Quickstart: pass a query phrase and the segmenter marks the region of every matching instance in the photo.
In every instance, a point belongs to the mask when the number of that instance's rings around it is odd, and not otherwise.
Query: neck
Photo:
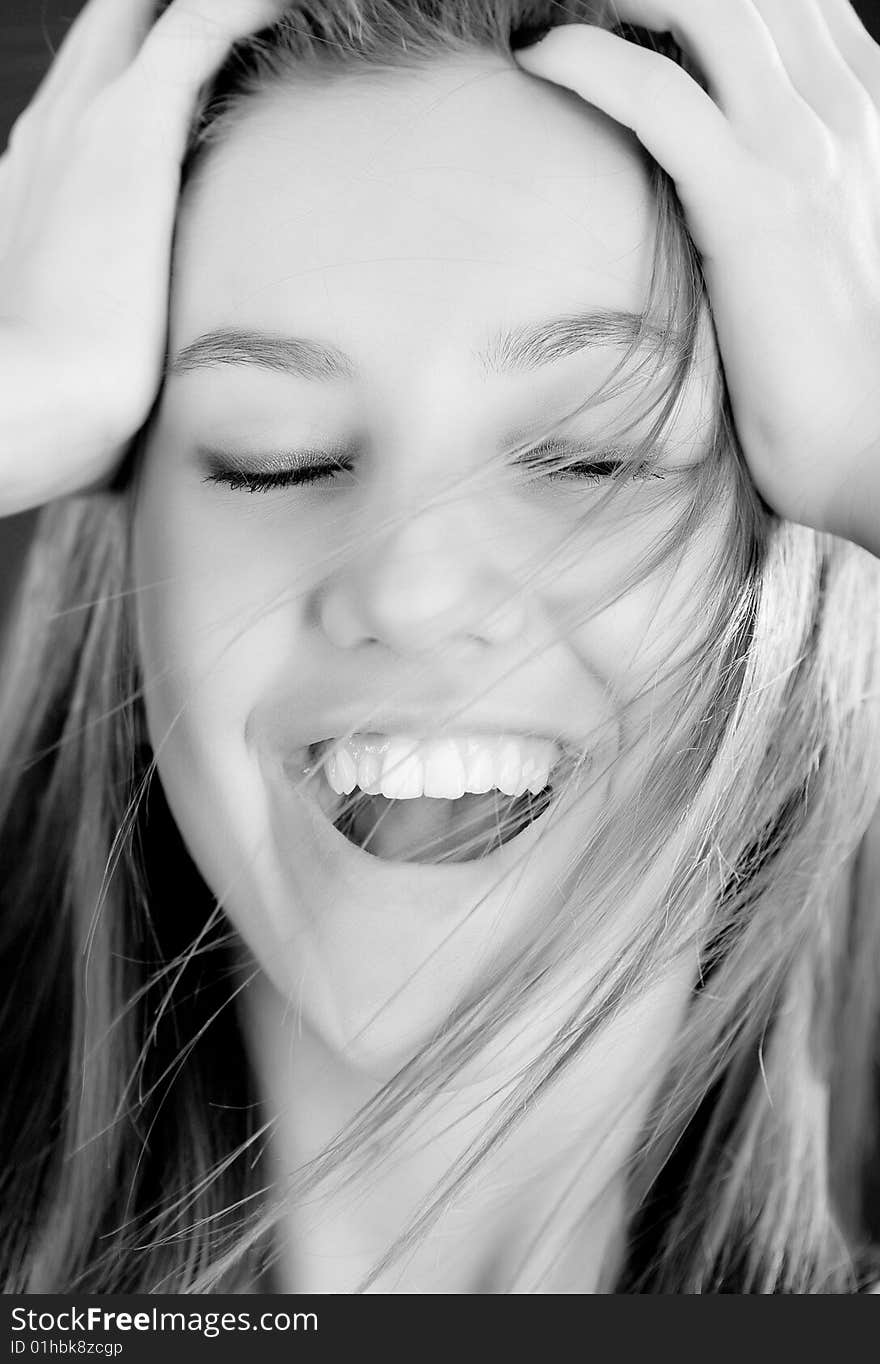
[[[642,1073],[630,1074],[630,1094],[609,1093],[608,1075],[628,1074],[597,1047],[589,1051],[485,1159],[477,1176],[445,1204],[429,1232],[368,1281],[367,1292],[610,1292],[620,1265],[625,1237],[624,1170],[653,1091]],[[356,1180],[343,1184],[330,1178],[292,1199],[275,1232],[270,1292],[352,1293],[359,1291],[388,1250],[429,1203],[433,1192],[501,1106],[497,1078],[444,1093],[423,1109],[393,1145],[381,1136]],[[290,1187],[293,1176],[320,1154],[383,1086],[323,1044],[262,977],[243,997],[243,1025],[274,1136],[266,1156],[269,1177],[280,1192]]]

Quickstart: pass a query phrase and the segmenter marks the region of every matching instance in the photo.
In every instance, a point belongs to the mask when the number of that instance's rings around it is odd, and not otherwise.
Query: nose
[[[372,536],[368,547],[348,558],[318,589],[317,614],[321,629],[335,647],[349,649],[368,644],[381,645],[400,655],[448,652],[451,648],[498,647],[515,642],[525,630],[526,612],[522,589],[514,573],[494,560],[486,539],[499,540],[497,527],[489,538],[484,528],[436,508],[411,515],[406,523]]]

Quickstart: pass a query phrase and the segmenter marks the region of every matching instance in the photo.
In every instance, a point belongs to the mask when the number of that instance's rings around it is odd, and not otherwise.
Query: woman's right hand
[[[155,23],[156,0],[90,0],[71,29],[36,96],[14,126],[8,149],[0,161],[0,515],[13,513],[94,484],[109,475],[149,413],[159,387],[166,337],[170,257],[182,162],[199,90],[221,65],[234,41],[272,22],[283,8],[281,0],[175,0]]]

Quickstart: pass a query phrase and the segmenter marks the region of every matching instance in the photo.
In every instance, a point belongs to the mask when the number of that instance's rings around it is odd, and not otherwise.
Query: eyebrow
[[[355,378],[357,368],[345,353],[334,346],[310,339],[251,330],[217,329],[201,335],[182,349],[167,368],[166,374],[178,374],[204,368],[233,365],[256,367],[310,380],[326,381]]]
[[[530,372],[594,346],[609,345],[633,347],[646,343],[658,349],[670,334],[668,329],[651,322],[645,315],[619,310],[596,310],[588,312],[571,314],[511,329],[499,329],[484,348],[475,357],[487,373],[502,374]]]
[[[633,347],[647,344],[657,349],[670,337],[669,329],[648,320],[643,314],[617,310],[598,310],[572,314],[511,328],[500,328],[473,357],[486,374],[501,375],[533,371],[593,346],[610,345]],[[166,374],[181,374],[205,368],[231,365],[252,367],[313,381],[352,381],[359,372],[354,360],[337,346],[314,339],[246,329],[218,328],[201,335],[181,349],[166,370]]]

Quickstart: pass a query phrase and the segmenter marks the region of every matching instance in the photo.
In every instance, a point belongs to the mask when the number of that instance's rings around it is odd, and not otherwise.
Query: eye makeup
[[[251,456],[236,452],[200,447],[197,454],[198,462],[203,472],[202,479],[205,483],[225,486],[237,491],[264,492],[293,487],[302,487],[336,479],[345,474],[353,475],[355,452],[353,446],[339,446],[334,448],[310,449],[269,453]]]
[[[518,455],[514,461],[515,466],[525,468],[536,476],[554,480],[573,480],[600,482],[619,477],[624,469],[630,479],[664,478],[664,471],[656,466],[637,461],[635,448],[597,444],[593,446],[581,441],[551,439]]]
[[[256,457],[201,447],[197,455],[203,471],[202,482],[253,494],[339,481],[344,474],[354,477],[356,452],[350,445],[331,449],[305,449],[283,452],[274,452]],[[638,462],[634,448],[554,438],[519,453],[511,462],[513,468],[523,471],[535,479],[595,483],[606,482],[619,477],[624,469],[628,479],[664,478],[665,471],[653,463]]]

